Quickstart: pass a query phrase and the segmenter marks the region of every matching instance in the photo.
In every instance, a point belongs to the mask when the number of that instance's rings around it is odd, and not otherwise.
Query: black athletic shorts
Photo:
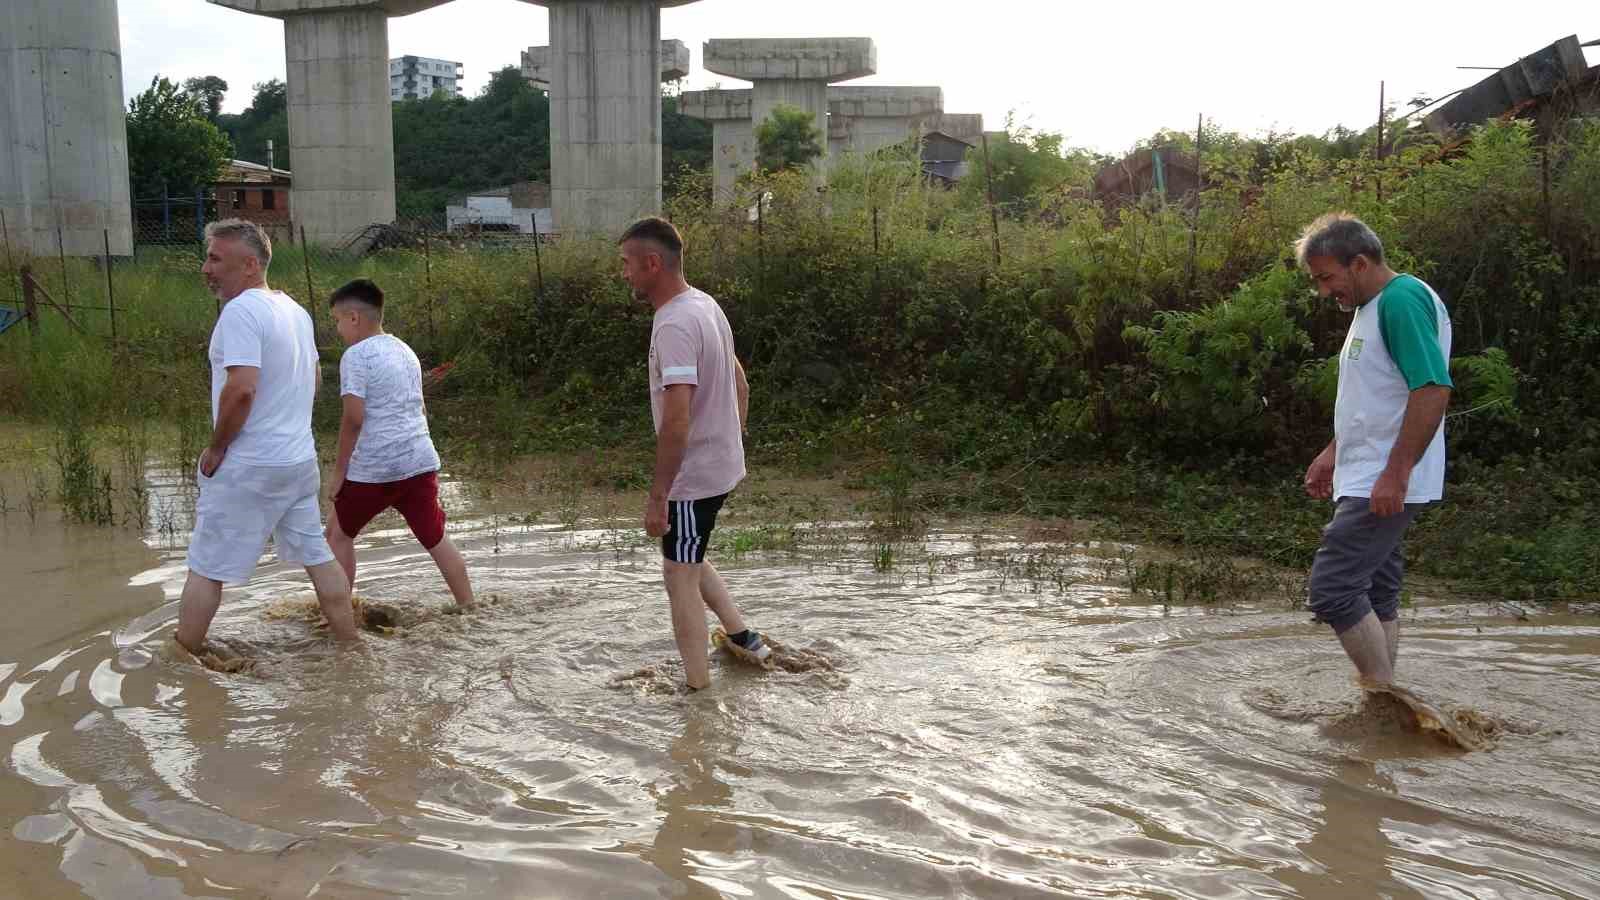
[[[715,526],[717,514],[729,494],[725,494],[697,500],[668,500],[668,530],[662,538],[662,550],[665,560],[681,563],[698,564],[704,561],[709,537]]]

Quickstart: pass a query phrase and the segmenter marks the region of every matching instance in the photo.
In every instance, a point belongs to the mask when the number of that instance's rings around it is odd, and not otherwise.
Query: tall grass
[[[1523,123],[1487,125],[1461,150],[1414,142],[1384,160],[1332,160],[1296,149],[1221,141],[1204,162],[1213,179],[1199,198],[1149,198],[1111,212],[1090,200],[1086,184],[1055,187],[1000,221],[997,234],[979,195],[926,184],[913,157],[888,153],[845,166],[820,194],[807,176],[773,176],[749,191],[770,195],[759,216],[710,204],[708,190],[682,190],[668,212],[686,234],[688,280],[716,296],[727,311],[754,388],[749,448],[761,460],[804,469],[848,460],[883,489],[882,520],[899,528],[952,506],[1041,513],[1129,503],[1195,518],[1173,538],[1276,553],[1269,533],[1229,543],[1230,500],[1217,484],[1290,478],[1328,438],[1332,367],[1347,320],[1314,298],[1308,281],[1284,262],[1299,228],[1325,210],[1351,208],[1377,228],[1399,269],[1414,271],[1438,287],[1456,320],[1456,395],[1450,427],[1457,472],[1500,484],[1517,465],[1554,473],[1579,494],[1559,504],[1544,547],[1577,548],[1573,537],[1596,524],[1590,500],[1600,459],[1600,237],[1593,187],[1600,164],[1600,124],[1580,120],[1542,146]],[[644,359],[650,315],[621,285],[611,241],[567,239],[541,249],[434,244],[355,257],[300,246],[279,248],[269,279],[313,309],[331,382],[339,352],[324,313],[326,293],[349,277],[371,277],[386,289],[388,328],[408,340],[428,365],[454,364],[429,404],[436,430],[464,458],[615,447],[628,460],[649,444]],[[203,424],[208,407],[205,345],[217,306],[201,286],[194,247],[115,264],[119,341],[110,343],[104,314],[84,314],[85,338],[47,311],[36,342],[20,326],[0,338],[0,412],[53,423],[72,410],[94,424],[151,418]],[[1551,590],[1570,591],[1589,564],[1508,535],[1477,547]],[[1256,518],[1295,536],[1288,560],[1304,560],[1315,540],[1313,515],[1264,498],[1283,518]],[[1115,464],[1125,486],[1051,481],[1063,466]],[[103,288],[104,274],[81,262],[68,275],[80,302]],[[337,422],[336,392],[324,391],[317,412],[321,427]],[[1201,482],[1136,473],[1210,472]],[[1540,164],[1550,157],[1548,203]],[[51,261],[35,262],[52,285]]]

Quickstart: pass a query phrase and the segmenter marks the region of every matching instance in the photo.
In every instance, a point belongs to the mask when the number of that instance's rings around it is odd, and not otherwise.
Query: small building
[[[460,97],[464,68],[461,62],[408,55],[389,60],[391,95],[392,101],[425,99],[440,91],[450,97]]]
[[[264,226],[274,241],[293,238],[290,204],[292,172],[249,161],[234,159],[225,164],[212,186],[216,218],[241,218]]]
[[[529,181],[470,193],[446,207],[447,231],[472,233],[495,232],[547,235],[553,233],[553,221],[550,186],[546,183]]]
[[[969,166],[967,155],[974,145],[968,140],[935,130],[923,134],[921,150],[921,162],[924,173],[928,178],[948,186],[957,182],[967,173]]]
[[[1108,212],[1134,203],[1147,195],[1154,195],[1165,201],[1173,200],[1181,202],[1197,193],[1200,186],[1200,178],[1193,153],[1181,153],[1176,146],[1138,150],[1119,161],[1106,165],[1094,177],[1094,196]]]

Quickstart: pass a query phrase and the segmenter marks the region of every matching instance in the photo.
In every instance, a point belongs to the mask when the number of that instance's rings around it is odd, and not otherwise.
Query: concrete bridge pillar
[[[407,15],[438,5],[446,0],[207,0],[216,5],[284,20],[286,75],[292,181],[290,208],[292,221],[312,242],[342,243],[374,223],[393,223],[395,215],[395,192],[392,112],[388,63],[387,18]]]
[[[679,97],[679,111],[687,117],[711,122],[713,134],[711,164],[713,169],[714,197],[718,203],[734,202],[738,178],[754,168],[756,152],[751,111],[751,90],[739,90],[720,90],[686,91]]]
[[[685,78],[691,71],[690,49],[681,40],[668,39],[661,42],[661,82],[670,82]],[[547,46],[532,46],[521,53],[521,65],[523,77],[532,84],[548,87],[551,82],[552,60],[551,48]]]
[[[0,3],[0,207],[14,256],[25,252],[53,256],[59,249],[72,256],[97,256],[105,253],[107,231],[112,255],[132,254],[131,208],[117,0],[6,0]]]
[[[662,198],[661,102],[660,85],[663,69],[660,11],[664,7],[684,5],[694,0],[526,0],[550,8],[549,82],[550,86],[552,195],[554,226],[561,234],[615,236],[637,218],[660,213]]]
[[[708,71],[752,82],[750,101],[751,129],[759,127],[778,105],[794,106],[811,114],[825,155],[829,139],[828,114],[828,85],[876,73],[876,48],[871,38],[800,38],[796,39],[714,39],[704,43],[703,64]],[[755,162],[753,150],[749,161]]]

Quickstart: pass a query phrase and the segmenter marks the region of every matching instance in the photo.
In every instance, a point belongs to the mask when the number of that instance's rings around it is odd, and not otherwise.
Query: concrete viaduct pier
[[[803,38],[799,39],[712,39],[703,46],[703,66],[707,71],[752,82],[750,118],[757,125],[765,121],[778,105],[794,106],[813,115],[818,133],[827,141],[828,84],[876,74],[876,47],[870,38]]]
[[[525,0],[549,8],[552,202],[555,228],[564,235],[616,235],[636,218],[659,213],[662,201],[661,99],[660,86],[664,69],[660,21],[662,8],[685,5],[694,0]]]
[[[826,158],[830,164],[846,153],[869,153],[907,140],[933,129],[942,116],[943,96],[939,87],[851,86],[830,86],[826,92]],[[757,156],[753,91],[749,89],[687,91],[680,96],[680,110],[687,116],[712,123],[714,192],[719,199],[733,197],[739,177],[753,170]]]
[[[113,0],[5,0],[0,3],[0,177],[0,204],[13,254],[96,256],[105,253],[108,232],[112,255],[132,254],[132,224],[117,1]]]
[[[215,5],[280,19],[284,22],[287,105],[292,170],[291,216],[311,242],[342,243],[373,223],[390,223],[395,219],[394,155],[388,65],[387,18],[407,15],[439,5],[446,0],[208,0]]]
[[[691,69],[691,60],[689,47],[680,40],[670,39],[661,41],[661,82],[672,82],[687,77]],[[535,85],[549,86],[551,82],[551,70],[552,64],[551,51],[548,46],[533,46],[523,51],[521,55],[521,68],[524,79]]]

